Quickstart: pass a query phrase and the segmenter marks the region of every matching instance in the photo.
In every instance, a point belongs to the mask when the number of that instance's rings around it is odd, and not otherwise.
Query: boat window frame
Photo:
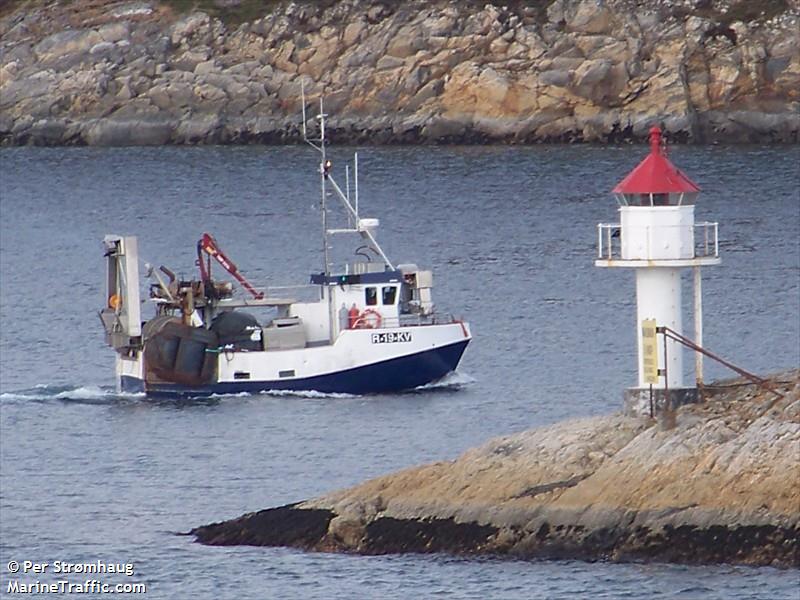
[[[378,295],[376,286],[369,286],[365,288],[365,306],[378,306]]]
[[[398,297],[396,285],[390,285],[386,286],[383,286],[381,290],[381,297],[382,305],[387,306],[394,306],[397,302]],[[387,302],[387,291],[390,298],[390,301]]]

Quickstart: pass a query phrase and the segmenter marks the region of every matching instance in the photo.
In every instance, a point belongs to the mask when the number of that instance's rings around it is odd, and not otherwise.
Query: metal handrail
[[[693,258],[719,257],[718,222],[697,222],[693,226],[695,232],[694,239]],[[597,258],[603,260],[621,260],[621,223],[598,223],[597,227],[598,235],[598,253]],[[614,244],[614,233],[620,231],[618,244]],[[698,229],[702,229],[702,235],[698,235]]]
[[[426,315],[416,314],[402,314],[399,318],[395,319],[398,323],[398,327],[407,327],[433,325],[437,325],[454,323],[458,321],[452,314],[446,313],[434,313]]]
[[[382,317],[380,328],[385,329],[436,325],[449,324],[459,322],[452,314],[446,313],[434,313],[429,315],[413,314],[403,314],[398,317]]]
[[[604,237],[607,241],[607,254],[605,258],[609,260],[613,260],[612,232],[620,229],[620,223],[598,223],[598,259],[604,259],[604,253],[603,243]]]
[[[710,256],[719,257],[718,223],[719,222],[700,222],[693,225],[697,229],[703,227],[703,254],[697,254],[697,243],[695,247],[695,256],[710,257]],[[710,244],[709,231],[713,232],[713,254],[710,253],[711,242]],[[698,239],[695,236],[695,241]]]
[[[666,326],[657,327],[658,332],[663,334],[664,338],[670,338],[697,352],[709,357],[732,370],[743,377],[771,392],[776,395],[779,399],[784,398],[784,395],[773,387],[768,380],[760,377],[724,359],[705,348],[697,344],[689,338]]]
[[[255,291],[261,293],[264,297],[279,298],[290,298],[295,299],[301,294],[305,293],[310,295],[317,291],[318,286],[311,284],[299,284],[295,285],[285,285],[281,286],[267,285],[262,285],[252,286]],[[242,288],[238,285],[234,284],[234,291],[241,292]]]

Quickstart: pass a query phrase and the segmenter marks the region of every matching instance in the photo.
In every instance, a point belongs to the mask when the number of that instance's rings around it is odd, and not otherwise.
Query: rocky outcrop
[[[527,558],[564,558],[671,561],[689,563],[736,563],[799,567],[800,563],[800,370],[771,379],[782,398],[737,381],[711,391],[705,403],[680,407],[673,423],[618,415],[577,420],[496,439],[453,460],[408,469],[314,500],[246,515],[233,520],[197,528],[191,532],[201,543],[292,546],[306,549],[373,554],[395,552],[442,552],[503,555]]]
[[[644,137],[648,126],[660,121],[674,139],[698,142],[797,142],[800,129],[800,0],[688,0],[684,4],[659,0],[549,0],[539,3],[484,4],[449,0],[302,2],[264,3],[271,12],[236,25],[206,13],[178,14],[167,0],[45,2],[13,2],[0,13],[0,142],[4,144],[88,144],[95,145],[278,142],[298,139],[301,86],[311,99],[323,94],[334,135],[342,142],[466,142],[615,141]],[[224,20],[242,2],[208,2]]]

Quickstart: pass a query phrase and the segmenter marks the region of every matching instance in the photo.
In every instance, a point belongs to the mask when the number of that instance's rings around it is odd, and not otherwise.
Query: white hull
[[[168,395],[202,395],[210,393],[234,393],[243,391],[290,390],[313,390],[327,392],[364,393],[410,389],[442,377],[454,369],[471,336],[467,323],[454,323],[378,329],[343,330],[333,344],[287,350],[257,351],[223,351],[217,356],[215,381],[200,385],[179,385],[174,383],[146,381],[143,352],[138,353],[135,358],[117,357],[117,380],[121,390]]]

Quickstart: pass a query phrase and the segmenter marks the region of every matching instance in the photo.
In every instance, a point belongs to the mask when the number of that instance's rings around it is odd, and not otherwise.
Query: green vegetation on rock
[[[235,25],[256,20],[272,12],[276,6],[280,4],[281,0],[163,0],[159,3],[171,7],[176,13],[185,14],[199,10],[207,13],[211,16],[218,18],[227,24]]]

